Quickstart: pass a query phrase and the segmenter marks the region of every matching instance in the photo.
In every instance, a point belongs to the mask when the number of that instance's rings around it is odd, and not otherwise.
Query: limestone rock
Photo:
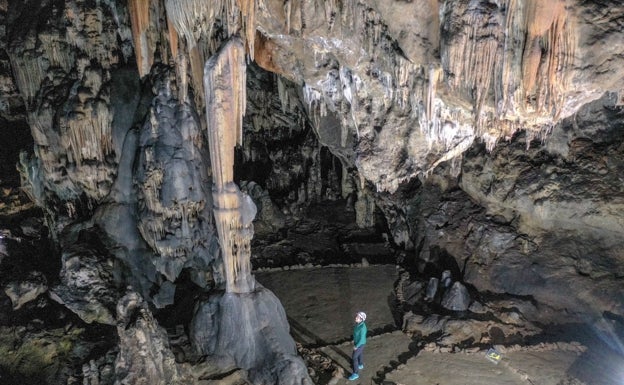
[[[433,277],[429,279],[426,290],[425,300],[430,301],[434,300],[435,297],[438,292],[439,279],[434,277]]]
[[[212,201],[209,183],[206,148],[202,141],[201,126],[197,115],[189,105],[180,104],[172,90],[171,73],[165,72],[158,79],[155,85],[156,95],[149,113],[151,117],[142,128],[139,138],[139,165],[136,176],[139,186],[138,201],[140,206],[138,228],[143,238],[156,254],[151,261],[157,270],[173,283],[184,267],[189,267],[209,271],[217,245],[215,230],[209,220]]]
[[[87,323],[96,322],[111,325],[115,325],[115,306],[120,297],[119,284],[114,260],[107,253],[97,249],[96,236],[88,236],[80,243],[74,244],[65,251],[62,256],[61,283],[51,289],[51,298],[64,305],[77,314]],[[81,234],[89,234],[89,231],[85,231]]]
[[[289,328],[283,308],[273,293],[256,283],[256,290],[250,293],[226,293],[199,304],[196,310],[191,327],[191,341],[200,354],[222,356],[235,362],[237,366],[249,371],[249,375],[254,383],[307,384],[311,384],[305,365],[297,355],[294,342],[288,332]]]
[[[16,310],[22,307],[26,303],[36,299],[40,294],[45,293],[48,289],[46,277],[42,273],[35,271],[31,271],[23,281],[15,282],[11,282],[5,285],[4,290],[5,294],[10,298],[13,305],[13,309]]]
[[[254,182],[249,182],[243,181],[241,184],[241,190],[249,195],[252,199],[258,210],[258,214],[254,222],[254,233],[261,235],[278,231],[285,226],[285,217],[283,214],[272,201],[268,191],[263,190],[261,186]]]
[[[403,290],[404,290],[404,298],[407,303],[414,304],[418,299],[417,295],[421,294],[422,296],[422,289],[424,288],[424,284],[423,282],[415,281],[406,286]]]
[[[146,302],[137,294],[129,291],[117,304],[117,330],[120,341],[119,345],[120,350],[115,362],[115,373],[116,379],[115,384],[147,383],[160,385],[179,384],[191,384],[192,378],[186,368],[177,364],[173,354],[169,348],[167,334],[158,324],[149,310]]]
[[[458,311],[464,311],[468,309],[470,304],[471,299],[470,295],[468,291],[464,285],[457,281],[456,281],[449,290],[446,291],[443,298],[441,303],[443,307],[449,310]]]
[[[493,344],[498,343],[502,344],[521,343],[532,336],[538,334],[543,330],[528,322],[516,324],[509,324],[504,321],[484,321],[473,319],[454,319],[448,316],[442,316],[434,314],[427,316],[417,315],[409,313],[404,316],[403,331],[409,334],[416,335],[421,338],[429,338],[436,335],[436,345],[448,347],[464,343],[484,343]]]

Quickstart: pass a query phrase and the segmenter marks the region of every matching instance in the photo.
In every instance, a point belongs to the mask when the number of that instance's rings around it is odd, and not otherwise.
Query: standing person
[[[363,361],[363,350],[366,343],[366,338],[367,328],[365,322],[366,318],[366,314],[360,310],[356,315],[353,336],[354,347],[353,351],[352,360],[353,372],[348,379],[351,381],[353,381],[359,378],[358,371],[364,368]]]

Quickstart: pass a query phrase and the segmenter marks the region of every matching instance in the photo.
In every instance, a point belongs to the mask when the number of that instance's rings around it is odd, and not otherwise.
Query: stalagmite
[[[375,205],[374,199],[367,190],[366,186],[366,182],[364,178],[360,177],[358,186],[357,187],[357,200],[355,203],[356,223],[359,228],[369,228],[375,225],[374,217]]]
[[[226,274],[226,291],[233,293],[246,293],[254,290],[254,281],[251,275],[250,250],[250,242],[253,235],[252,221],[256,213],[256,208],[250,197],[242,193],[233,181],[234,157],[234,146],[242,144],[242,118],[245,110],[246,92],[246,69],[243,44],[239,39],[232,39],[205,63],[204,78],[207,123],[213,180],[214,213],[222,251]]]

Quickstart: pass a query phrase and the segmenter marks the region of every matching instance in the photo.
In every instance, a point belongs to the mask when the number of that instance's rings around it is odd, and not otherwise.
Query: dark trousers
[[[353,351],[352,358],[353,373],[358,373],[359,369],[358,368],[359,365],[363,365],[363,356],[364,344]]]

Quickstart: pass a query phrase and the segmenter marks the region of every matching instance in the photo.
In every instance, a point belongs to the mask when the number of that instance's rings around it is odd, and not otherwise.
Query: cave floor
[[[592,346],[585,341],[578,351],[558,347],[556,342],[547,344],[539,343],[507,351],[501,346],[502,359],[497,365],[486,358],[486,348],[469,348],[454,352],[443,350],[405,334],[397,326],[393,312],[392,289],[398,277],[398,271],[394,265],[373,265],[364,267],[328,267],[285,271],[275,270],[256,273],[257,280],[276,294],[284,306],[291,326],[291,333],[296,341],[307,349],[308,353],[332,361],[331,372],[319,378],[318,385],[348,383],[363,384],[474,385],[510,385],[533,384],[548,385],[613,384],[624,377],[624,366],[620,359],[605,352],[599,342]],[[350,373],[351,337],[354,312],[364,310],[368,315],[369,338],[364,354],[365,368],[361,371],[359,380],[351,382],[346,379]]]

